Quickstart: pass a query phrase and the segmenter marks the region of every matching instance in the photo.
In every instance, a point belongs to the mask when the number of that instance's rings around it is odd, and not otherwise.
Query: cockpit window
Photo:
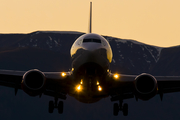
[[[101,43],[101,40],[99,39],[85,39],[84,38],[83,43],[86,42],[92,42]]]

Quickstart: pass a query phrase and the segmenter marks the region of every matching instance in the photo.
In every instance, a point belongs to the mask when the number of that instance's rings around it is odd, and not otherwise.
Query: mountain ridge
[[[137,40],[125,39],[117,38],[109,36],[104,36],[109,42],[112,48],[113,54],[113,60],[111,64],[111,68],[112,72],[117,72],[127,74],[139,74],[143,72],[151,73],[157,75],[161,74],[161,75],[165,73],[159,72],[164,70],[159,69],[156,73],[152,71],[156,71],[158,65],[162,64],[166,64],[165,63],[160,63],[159,60],[161,60],[161,62],[165,62],[166,61],[162,61],[163,57],[167,55],[171,56],[172,52],[169,52],[175,48],[179,48],[179,46],[171,47],[167,48],[155,46],[150,45],[136,41]],[[73,31],[35,31],[35,32],[24,34],[0,34],[0,57],[2,53],[2,52],[6,51],[11,52],[16,49],[20,49],[25,50],[22,48],[32,48],[28,50],[36,50],[38,49],[43,51],[45,50],[55,52],[55,56],[62,55],[62,57],[67,56],[70,56],[70,50],[71,46],[73,43],[77,38],[85,33]],[[168,63],[167,69],[170,67],[177,58],[175,59],[172,58],[171,63]],[[5,63],[5,64],[9,64],[8,62],[12,62],[7,60],[6,59],[7,58],[1,58],[0,64],[1,63],[2,63],[2,59],[4,59],[3,61],[9,61]],[[168,71],[169,75],[173,74],[174,76],[174,73]],[[21,57],[19,58],[15,58],[15,57],[11,59],[22,59]],[[67,61],[71,61],[69,57]],[[70,64],[70,62],[66,63],[64,64]],[[31,61],[32,56],[31,54],[31,58],[29,60]],[[42,51],[42,54],[46,54],[45,52],[43,53]],[[33,63],[31,64],[35,64],[37,63]],[[62,65],[61,63],[58,64]],[[168,62],[167,59],[166,62]],[[44,61],[43,59],[42,62]]]

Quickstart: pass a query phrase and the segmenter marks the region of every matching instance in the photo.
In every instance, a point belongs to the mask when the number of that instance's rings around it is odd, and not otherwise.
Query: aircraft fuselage
[[[74,81],[73,81],[75,85],[80,85],[82,90],[74,92],[68,93],[73,96],[77,99],[82,102],[89,102],[87,103],[95,102],[103,97],[100,96],[106,96],[107,93],[103,84],[105,84],[105,76],[108,74],[109,70],[109,66],[112,60],[112,51],[110,46],[107,40],[103,37],[97,34],[92,33],[88,33],[81,36],[75,41],[71,48],[70,55],[71,53],[72,61],[72,72],[74,77]],[[101,91],[99,87],[103,87],[101,89]]]

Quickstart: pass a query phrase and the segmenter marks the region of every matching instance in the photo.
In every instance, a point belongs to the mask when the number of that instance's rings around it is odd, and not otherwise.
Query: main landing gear
[[[123,102],[121,99],[119,102],[119,106],[118,103],[114,103],[113,110],[114,117],[115,116],[117,116],[119,111],[122,111],[124,116],[127,116],[128,114],[128,105],[126,102],[123,106]]]
[[[55,98],[55,102],[51,101],[49,101],[49,113],[53,113],[55,107],[56,108],[58,109],[58,113],[61,114],[63,113],[63,101],[59,101],[59,104],[58,102],[58,98]],[[57,105],[57,103],[58,103],[58,104]]]

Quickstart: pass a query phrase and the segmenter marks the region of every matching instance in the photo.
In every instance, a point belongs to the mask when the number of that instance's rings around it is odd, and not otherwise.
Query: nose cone
[[[110,63],[112,60],[112,51],[110,46],[107,40],[103,37],[97,34],[91,33],[87,33],[89,34],[85,34],[79,37],[73,44],[71,48],[71,49],[70,53],[73,60],[79,57],[80,56],[84,56],[82,57],[86,56],[87,52],[89,54],[90,58],[94,58],[94,54],[96,56],[102,56],[108,59]],[[87,57],[89,58],[88,55]]]

